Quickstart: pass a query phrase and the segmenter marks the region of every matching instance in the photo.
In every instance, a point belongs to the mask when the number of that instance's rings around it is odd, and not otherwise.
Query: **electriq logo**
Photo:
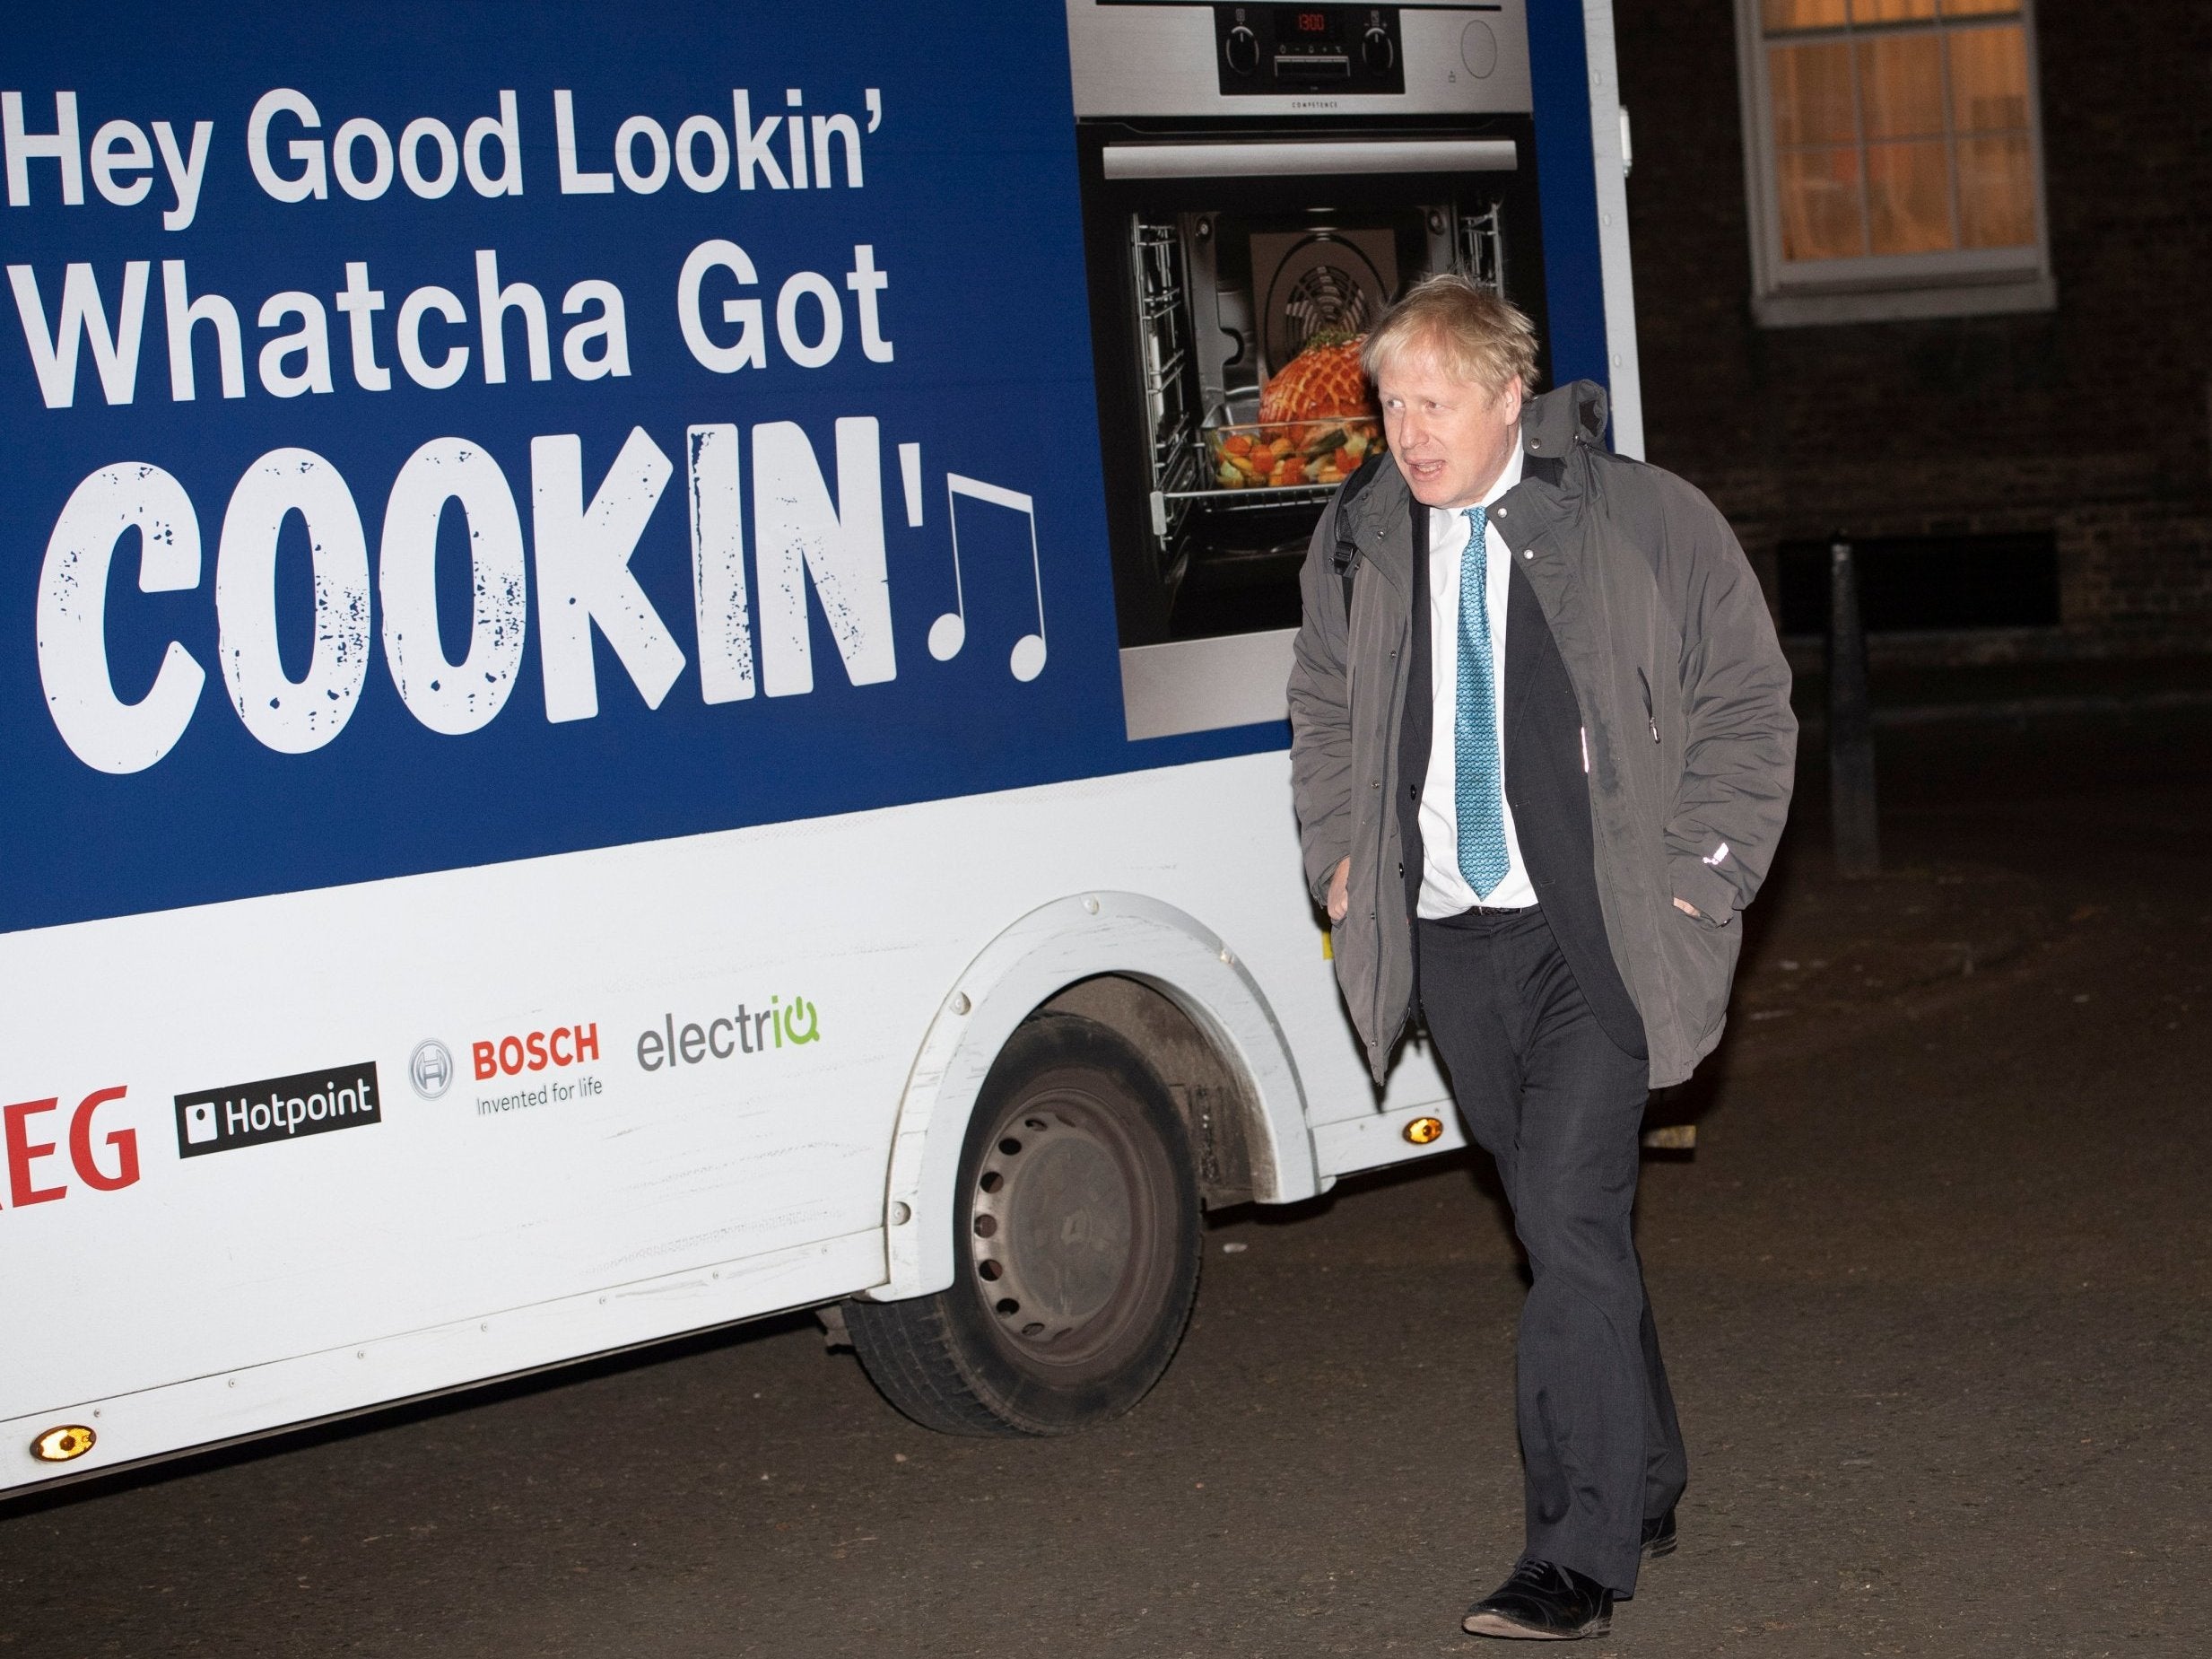
[[[174,1097],[179,1156],[187,1157],[380,1122],[378,1074],[373,1061],[205,1090]]]
[[[70,1192],[65,1172],[72,1167],[82,1185],[97,1192],[115,1192],[136,1183],[140,1175],[135,1129],[108,1127],[101,1139],[104,1153],[95,1146],[95,1136],[102,1128],[101,1109],[126,1098],[126,1088],[117,1087],[97,1090],[83,1098],[66,1116],[66,1164],[62,1161],[56,1139],[33,1139],[34,1134],[60,1135],[62,1124],[34,1122],[63,1110],[58,1096],[23,1101],[0,1107],[0,1134],[4,1134],[9,1204],[17,1209],[62,1200]],[[38,1166],[50,1159],[55,1166],[46,1169]]]
[[[765,1007],[739,1005],[736,1011],[701,1022],[675,1023],[672,1014],[664,1016],[663,1026],[641,1031],[636,1043],[636,1060],[641,1070],[649,1072],[696,1065],[710,1058],[720,1061],[814,1043],[823,1036],[818,1006],[797,995],[787,1005],[779,994]]]

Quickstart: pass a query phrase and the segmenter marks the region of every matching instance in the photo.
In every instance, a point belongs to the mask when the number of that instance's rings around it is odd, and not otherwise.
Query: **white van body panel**
[[[1004,1036],[1056,991],[1097,974],[1127,974],[1166,992],[1220,1045],[1262,1112],[1250,1124],[1271,1201],[1311,1196],[1333,1176],[1317,1139],[1353,1167],[1382,1161],[1337,1126],[1377,1122],[1378,1104],[1346,1029],[1288,823],[1287,755],[1276,754],[0,936],[19,1075],[54,1078],[59,1104],[33,1132],[57,1140],[78,1094],[123,1083],[95,1127],[135,1131],[141,1178],[115,1192],[85,1188],[60,1148],[33,1166],[64,1191],[12,1244],[10,1271],[41,1335],[0,1366],[0,1481],[48,1477],[26,1448],[47,1426],[85,1421],[100,1437],[71,1474],[851,1293],[907,1297],[950,1283],[954,1174],[970,1107]],[[269,1076],[364,1057],[379,1062],[381,1122],[185,1158],[170,1102],[234,1070],[239,1009],[283,1039],[256,1069]],[[717,1057],[648,1069],[657,1045],[727,1014],[801,1000],[814,1010],[814,1040]],[[562,1026],[597,1028],[595,1061],[477,1080],[475,1045]],[[1419,1051],[1400,1066],[1380,1108],[1393,1122],[1444,1093]],[[409,1057],[429,1039],[450,1051],[459,1075],[439,1098],[408,1082]],[[529,1007],[499,1000],[516,982],[535,988]]]

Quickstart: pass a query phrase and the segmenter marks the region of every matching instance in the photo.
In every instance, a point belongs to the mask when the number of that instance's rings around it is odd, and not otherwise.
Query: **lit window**
[[[2046,308],[2054,302],[2043,222],[2031,0],[1738,0],[1757,316],[1765,324],[1790,324]]]

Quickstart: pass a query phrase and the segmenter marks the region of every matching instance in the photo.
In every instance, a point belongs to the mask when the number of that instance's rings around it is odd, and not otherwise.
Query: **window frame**
[[[1746,178],[1753,273],[1753,314],[1758,326],[1771,327],[2052,310],[2058,298],[2050,257],[2035,0],[2018,0],[2025,43],[2034,237],[2032,245],[1999,249],[1955,249],[1923,253],[1790,262],[1784,260],[1771,91],[1762,0],[1735,0]],[[1838,30],[1807,32],[1807,40],[1864,39],[1868,32]]]

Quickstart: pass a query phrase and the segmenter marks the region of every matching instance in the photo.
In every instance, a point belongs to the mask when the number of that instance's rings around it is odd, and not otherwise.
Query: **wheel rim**
[[[1116,1334],[1138,1291],[1136,1239],[1145,1221],[1145,1195],[1127,1132],[1100,1102],[1082,1092],[1060,1089],[1031,1096],[1005,1116],[979,1168],[971,1192],[971,1254],[978,1286],[1000,1336],[1032,1360],[1066,1365],[1090,1358]]]

